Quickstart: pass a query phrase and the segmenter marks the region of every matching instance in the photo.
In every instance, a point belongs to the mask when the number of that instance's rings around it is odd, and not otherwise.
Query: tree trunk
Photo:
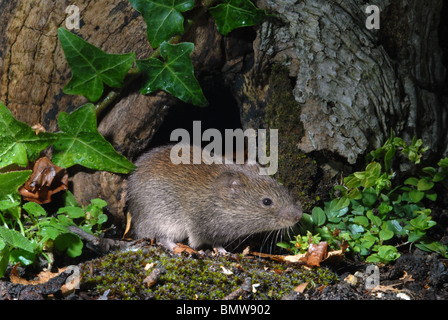
[[[322,195],[326,192],[319,190],[337,173],[348,170],[344,165],[364,162],[364,155],[371,149],[380,147],[393,131],[409,143],[416,134],[430,149],[429,156],[439,156],[448,151],[446,71],[442,58],[441,39],[446,38],[446,27],[439,27],[443,2],[439,0],[433,1],[405,0],[374,2],[379,6],[381,21],[379,30],[366,28],[366,21],[371,12],[366,13],[367,4],[360,0],[344,0],[338,1],[316,0],[293,1],[285,0],[258,0],[258,6],[276,12],[278,20],[268,20],[259,28],[254,46],[255,64],[249,72],[237,74],[235,84],[241,88],[234,88],[242,109],[243,127],[278,127],[281,137],[279,142],[280,168],[278,178],[306,202],[311,203],[315,195]],[[439,37],[439,29],[444,32],[443,37]]]
[[[369,149],[379,147],[394,129],[395,134],[409,140],[414,135],[420,136],[436,155],[448,151],[446,118],[447,108],[445,68],[443,64],[438,32],[443,0],[377,0],[381,17],[380,30],[367,30],[366,25],[365,0],[302,0],[259,0],[257,5],[277,15],[257,27],[255,40],[245,31],[234,31],[227,37],[219,36],[211,18],[203,18],[182,40],[196,43],[193,58],[196,74],[212,106],[218,99],[210,93],[221,90],[220,85],[225,84],[237,100],[243,128],[278,128],[280,133],[279,152],[281,157],[278,178],[295,192],[296,196],[309,204],[329,185],[336,172],[345,171],[344,164],[355,164]],[[57,131],[56,117],[61,110],[69,112],[87,102],[83,97],[66,95],[61,91],[71,76],[57,37],[57,28],[65,25],[66,9],[72,2],[68,1],[26,0],[18,1],[0,0],[0,98],[18,119],[33,125],[40,122],[48,131]],[[139,95],[137,83],[126,90],[117,102],[99,118],[98,129],[118,150],[133,161],[148,146],[170,109],[179,104],[178,100],[164,93],[147,96]],[[81,28],[75,32],[84,39],[110,53],[134,52],[140,60],[152,53],[146,37],[146,27],[142,18],[125,0],[76,1],[80,10]],[[125,189],[125,176],[73,167],[72,187],[77,199],[85,204],[92,198],[101,197],[108,201],[110,210],[118,224],[122,224]]]

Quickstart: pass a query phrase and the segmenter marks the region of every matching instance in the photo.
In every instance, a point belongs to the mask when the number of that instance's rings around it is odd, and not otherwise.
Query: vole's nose
[[[301,207],[299,208],[282,208],[280,211],[280,217],[286,220],[294,222],[294,223],[299,221],[301,219],[302,215],[302,209]]]

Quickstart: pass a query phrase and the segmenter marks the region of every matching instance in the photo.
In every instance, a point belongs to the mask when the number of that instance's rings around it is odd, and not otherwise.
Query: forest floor
[[[141,300],[171,300],[175,299],[196,300],[331,300],[448,300],[448,260],[435,253],[424,252],[412,245],[403,245],[399,247],[401,255],[397,260],[386,265],[379,264],[373,273],[373,265],[355,259],[346,253],[334,259],[321,260],[320,266],[308,267],[296,262],[284,262],[284,252],[280,251],[260,257],[257,253],[248,251],[246,245],[239,247],[239,251],[230,250],[231,254],[219,255],[210,250],[197,253],[187,246],[182,246],[176,255],[148,241],[141,240],[125,242],[124,249],[99,255],[95,250],[87,250],[77,259],[70,259],[65,255],[55,256],[55,263],[50,271],[36,265],[34,269],[17,266],[9,267],[6,276],[0,279],[0,300],[31,300],[42,299],[65,300],[120,300],[124,299]],[[434,219],[438,222],[429,235],[447,245],[448,209],[439,207],[432,210]]]
[[[209,251],[199,255],[185,251],[179,254],[173,254],[155,245],[142,242],[128,249],[98,257],[92,256],[72,267],[76,272],[72,276],[64,269],[41,272],[37,278],[20,268],[15,268],[9,273],[10,280],[0,281],[0,299],[11,299],[28,300],[32,299],[97,300],[135,299],[139,300],[156,299],[176,299],[199,300],[207,299],[252,300],[442,300],[448,299],[448,260],[437,255],[421,251],[417,249],[402,254],[400,258],[391,264],[378,266],[379,281],[372,282],[375,273],[369,273],[368,264],[350,261],[347,257],[337,263],[325,263],[320,267],[310,269],[296,264],[276,261],[251,255],[235,254],[218,256]],[[79,281],[76,290],[65,288],[69,280]]]

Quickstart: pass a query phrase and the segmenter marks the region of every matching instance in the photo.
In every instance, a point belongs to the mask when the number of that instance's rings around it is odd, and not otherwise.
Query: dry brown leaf
[[[131,212],[127,212],[126,217],[126,226],[122,239],[129,239],[130,237],[130,229],[131,225],[132,217],[130,213]]]
[[[177,245],[178,246],[174,247],[173,252],[175,254],[179,254],[183,252],[185,252],[191,255],[192,254],[199,254],[198,252],[187,245],[181,243],[177,243]]]
[[[155,268],[143,281],[144,284],[149,288],[156,284],[159,280],[161,275],[162,275],[162,271],[158,268]]]
[[[321,262],[327,257],[327,251],[328,243],[322,240],[319,244],[315,244],[311,243],[310,242],[307,254],[307,265],[310,266],[315,266],[319,267]]]
[[[28,280],[21,278],[18,274],[17,268],[20,263],[19,263],[15,265],[11,271],[10,278],[11,282],[15,284],[32,285],[42,284],[48,282],[51,278],[55,277],[61,273],[65,271],[65,268],[61,269],[59,269],[57,273],[53,273],[49,271],[44,271],[40,272],[37,276],[37,280]]]
[[[305,282],[297,286],[294,290],[295,292],[302,293],[304,292],[308,284],[308,282]]]
[[[46,129],[39,123],[34,125],[31,127],[35,132],[37,136],[40,132],[46,132]]]
[[[23,186],[19,188],[19,193],[23,196],[24,200],[35,202],[39,204],[43,204],[51,202],[51,198],[52,194],[68,189],[68,174],[65,169],[55,165],[46,157],[42,157],[35,162],[33,169],[33,171],[30,177]]]

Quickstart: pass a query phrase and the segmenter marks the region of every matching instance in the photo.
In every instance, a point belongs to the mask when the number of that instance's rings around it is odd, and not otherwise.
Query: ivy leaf
[[[0,200],[4,200],[8,199],[8,195],[18,194],[18,188],[26,182],[32,172],[31,170],[26,170],[24,171],[15,171],[2,174],[0,172]]]
[[[198,82],[194,76],[193,67],[190,56],[194,48],[194,44],[186,42],[172,45],[165,42],[160,45],[161,55],[164,61],[158,59],[150,58],[146,60],[138,60],[137,65],[146,77],[146,82],[141,91],[142,94],[148,94],[159,90],[163,90],[175,96],[185,102],[200,106],[207,106],[207,101]]]
[[[249,0],[225,0],[225,2],[215,7],[209,9],[210,14],[212,15],[216,22],[217,28],[221,34],[226,35],[231,31],[237,28],[255,25],[263,21],[267,15],[264,10],[257,9],[253,3]]]
[[[66,59],[70,66],[72,73],[72,77],[63,90],[64,94],[83,95],[93,102],[97,101],[101,96],[104,89],[103,82],[111,87],[119,88],[121,87],[125,76],[131,67],[135,60],[135,53],[119,54],[109,54],[83,40],[83,39],[63,28],[58,28],[58,37],[64,51]]]
[[[70,114],[63,112],[58,116],[58,123],[59,127],[63,132],[58,133],[59,139],[54,145],[55,153],[52,160],[54,164],[66,168],[78,164],[91,169],[100,170],[104,170],[119,173],[129,173],[136,167],[123,156],[117,153],[112,146],[97,130],[96,118],[93,104],[86,104]]]
[[[128,0],[134,9],[141,13],[147,25],[147,36],[150,43],[153,48],[159,47],[163,41],[168,41],[173,36],[177,34],[181,35],[185,32],[183,27],[184,19],[181,13],[193,9],[195,2],[194,0]]]
[[[57,140],[57,137],[51,133],[41,132],[38,134],[26,123],[16,120],[9,109],[0,102],[0,168],[13,164],[17,164],[23,167],[27,166],[28,160],[33,161],[37,159],[40,152]]]

